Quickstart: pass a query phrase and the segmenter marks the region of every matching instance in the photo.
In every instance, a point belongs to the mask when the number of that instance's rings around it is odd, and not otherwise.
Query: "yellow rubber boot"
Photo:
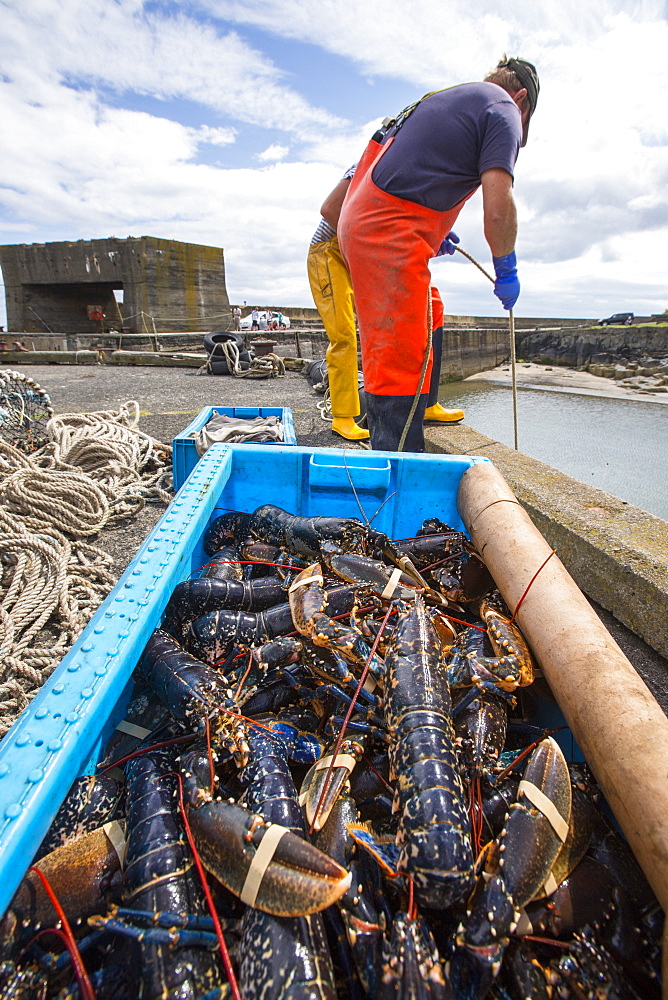
[[[348,440],[364,440],[370,437],[369,431],[356,424],[353,417],[338,418],[333,417],[331,427],[332,431],[338,434]]]
[[[434,421],[448,423],[460,423],[464,418],[464,411],[460,409],[447,410],[439,403],[425,409],[424,421]]]

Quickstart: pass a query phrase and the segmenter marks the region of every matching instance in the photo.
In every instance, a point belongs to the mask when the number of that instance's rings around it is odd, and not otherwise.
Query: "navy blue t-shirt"
[[[521,113],[508,93],[496,84],[481,82],[460,85],[433,94],[419,104],[398,131],[391,146],[374,169],[372,179],[378,187],[391,194],[438,211],[447,211],[476,189],[481,182],[481,172],[491,168],[502,168],[512,176],[522,137]]]

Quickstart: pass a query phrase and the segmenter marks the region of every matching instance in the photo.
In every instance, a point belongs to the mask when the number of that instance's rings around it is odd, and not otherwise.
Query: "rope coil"
[[[89,541],[106,527],[137,513],[150,500],[170,502],[169,481],[171,448],[138,430],[139,404],[131,400],[115,411],[63,414],[51,418],[46,425],[47,444],[28,455],[0,438],[0,734],[1,738],[51,673],[117,581],[111,556]]]

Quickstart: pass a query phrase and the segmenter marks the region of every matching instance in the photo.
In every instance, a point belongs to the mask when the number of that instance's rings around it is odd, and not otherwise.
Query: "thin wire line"
[[[511,363],[512,395],[514,438],[514,449],[518,451],[518,427],[517,404],[516,361],[516,350],[514,316],[513,310],[509,309],[509,332]],[[473,257],[459,246],[454,248],[471,262],[494,284],[495,280]]]

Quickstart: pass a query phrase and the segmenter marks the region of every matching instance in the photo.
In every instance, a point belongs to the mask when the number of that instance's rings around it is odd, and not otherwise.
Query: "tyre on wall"
[[[220,375],[233,374],[230,366],[234,361],[229,361],[224,345],[234,345],[238,352],[238,360],[239,368],[244,371],[249,370],[252,355],[245,346],[243,337],[239,333],[228,331],[219,331],[206,334],[204,338],[204,345],[209,357],[209,369],[213,375]]]
[[[241,354],[245,348],[244,339],[240,334],[230,331],[215,331],[204,335],[204,347],[208,354],[212,353],[216,344],[227,342],[234,342]]]

